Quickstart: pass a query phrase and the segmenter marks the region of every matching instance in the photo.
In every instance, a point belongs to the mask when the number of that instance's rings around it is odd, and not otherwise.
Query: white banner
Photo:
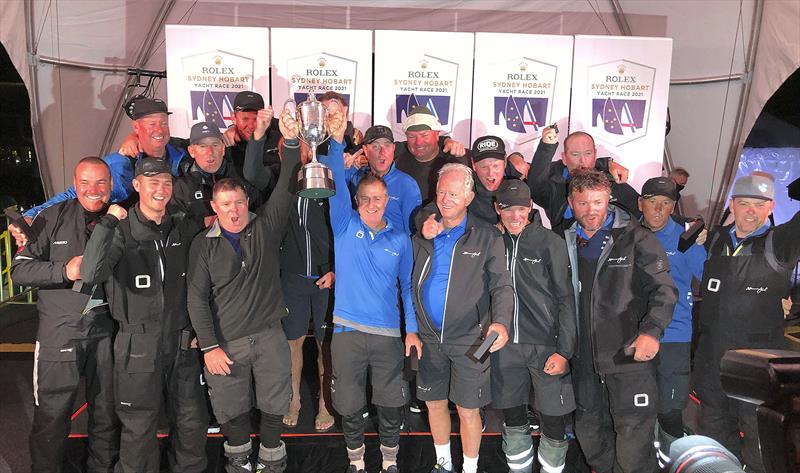
[[[167,84],[168,104],[170,112],[170,131],[173,136],[188,137],[191,126],[195,123],[205,121],[215,124],[222,130],[231,124],[234,98],[238,92],[249,90],[260,93],[268,103],[269,99],[269,28],[209,26],[166,25]]]
[[[277,114],[289,97],[294,98],[298,103],[306,99],[310,92],[319,96],[328,91],[334,91],[343,95],[348,102],[350,118],[356,127],[364,131],[372,124],[372,30],[312,29],[272,28],[271,32],[273,69],[272,74],[273,105]]]
[[[402,125],[408,113],[417,105],[426,106],[438,117],[443,127],[443,134],[447,134],[469,146],[471,109],[474,33],[399,31],[375,31],[375,59],[374,124],[387,125],[392,129],[396,140],[405,140]]]
[[[476,33],[475,70],[473,90],[472,140],[487,134],[498,136],[505,140],[508,152],[520,151],[527,160],[531,160],[544,128],[556,122],[561,130],[568,130],[573,40],[572,36],[509,34],[500,33]]]
[[[646,179],[661,175],[665,134],[672,49],[672,40],[667,38],[590,36],[575,36],[570,132],[581,130],[589,133],[594,137],[599,156],[610,156],[631,170],[630,184],[639,191]]]

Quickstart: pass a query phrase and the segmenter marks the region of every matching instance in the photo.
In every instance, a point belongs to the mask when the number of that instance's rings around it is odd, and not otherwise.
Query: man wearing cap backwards
[[[658,389],[658,417],[656,443],[660,466],[669,459],[669,449],[672,442],[684,435],[682,413],[688,399],[689,389],[690,357],[692,334],[692,280],[702,278],[706,252],[701,244],[693,244],[684,253],[678,249],[681,234],[686,230],[671,216],[678,198],[678,192],[675,182],[668,177],[654,177],[644,183],[638,205],[642,215],[641,223],[655,234],[668,257],[670,264],[670,274],[678,290],[678,298],[670,325],[666,329],[660,341],[660,349],[655,360]]]
[[[369,128],[364,136],[362,149],[368,160],[368,166],[359,169],[349,168],[345,171],[351,194],[356,195],[356,190],[361,179],[368,174],[381,177],[386,185],[389,196],[384,215],[395,227],[410,235],[412,213],[420,206],[422,202],[419,188],[416,182],[412,177],[398,169],[394,163],[395,144],[392,132],[387,126],[377,125]]]
[[[133,132],[139,141],[140,151],[133,156],[133,160],[127,156],[118,152],[107,155],[103,159],[108,164],[111,171],[113,186],[111,190],[110,202],[118,203],[125,207],[130,203],[129,199],[136,197],[132,185],[135,162],[145,157],[153,157],[167,160],[173,175],[177,175],[180,162],[186,155],[185,151],[170,144],[170,136],[168,118],[167,106],[162,100],[143,97],[132,100],[127,104],[125,110],[132,121]],[[44,203],[30,209],[23,214],[27,219],[33,219],[39,212],[59,202],[76,197],[75,187],[71,187],[65,191],[54,196]],[[25,241],[24,237],[14,228],[9,227],[17,240],[18,244],[23,245]]]
[[[509,271],[506,267],[503,242],[496,228],[468,214],[468,205],[474,197],[472,172],[465,164],[449,163],[440,168],[437,186],[437,207],[443,219],[439,223],[432,214],[425,223],[434,228],[432,240],[418,234],[414,236],[414,297],[423,347],[417,378],[417,396],[426,402],[437,462],[433,472],[449,472],[453,470],[450,448],[451,421],[448,406],[448,398],[455,403],[458,411],[464,456],[463,469],[465,473],[476,473],[482,430],[480,409],[491,402],[489,359],[477,360],[468,354],[473,346],[491,332],[498,335],[489,351],[494,352],[502,348],[508,340],[508,330],[514,309],[514,292]]]
[[[334,326],[331,350],[333,372],[331,389],[334,408],[342,415],[342,427],[350,464],[347,471],[351,473],[363,473],[365,469],[364,455],[365,451],[364,434],[367,410],[366,385],[368,372],[372,381],[372,401],[378,410],[378,429],[383,473],[396,473],[403,408],[408,400],[408,386],[403,377],[404,354],[409,355],[412,346],[421,354],[422,347],[418,337],[411,285],[412,258],[410,238],[406,230],[396,227],[393,221],[383,217],[389,198],[386,183],[377,175],[367,174],[359,181],[355,197],[357,209],[353,209],[347,187],[343,157],[345,121],[341,111],[330,116],[328,123],[330,136],[329,155],[322,160],[332,171],[337,191],[329,200],[331,226],[333,231],[336,260],[336,279],[333,315]],[[398,301],[398,287],[405,317],[401,318]],[[402,339],[401,321],[405,322],[405,340]]]
[[[537,212],[533,209],[528,184],[516,179],[506,179],[495,193],[495,209],[501,221],[506,252],[506,265],[512,273],[512,281],[515,291],[515,309],[509,332],[509,342],[505,348],[492,354],[492,405],[504,413],[503,448],[511,472],[531,472],[534,454],[527,413],[531,381],[534,387],[536,408],[540,415],[542,426],[537,458],[544,473],[560,473],[564,467],[568,444],[565,429],[565,416],[575,410],[575,404],[568,363],[575,350],[576,338],[576,323],[575,300],[569,272],[569,260],[563,239],[543,226]]]
[[[114,389],[116,408],[122,427],[119,461],[114,471],[125,472],[159,472],[160,462],[157,435],[159,416],[163,403],[170,429],[169,467],[171,471],[204,472],[206,467],[205,447],[208,416],[201,378],[200,352],[190,344],[194,334],[187,314],[186,281],[189,247],[193,237],[202,227],[202,222],[168,212],[167,208],[172,192],[172,177],[169,163],[162,159],[144,158],[137,161],[133,186],[139,194],[139,202],[128,211],[117,205],[111,205],[96,227],[86,246],[80,272],[85,284],[105,283],[113,318],[120,324],[114,345]]]
[[[612,199],[637,218],[641,215],[638,210],[638,194],[627,182],[627,169],[608,159],[598,159],[593,137],[587,133],[579,131],[570,134],[564,141],[564,148],[560,162],[552,162],[559,142],[544,142],[539,144],[529,167],[519,153],[512,153],[507,160],[520,172],[526,171],[528,183],[531,189],[533,201],[544,209],[554,231],[561,235],[574,223],[574,214],[568,203],[568,182],[576,171],[584,169],[596,169],[604,172],[613,179],[611,185]]]
[[[64,201],[46,209],[33,223],[33,240],[16,254],[11,267],[11,274],[15,283],[39,287],[37,306],[39,319],[34,358],[34,412],[30,438],[31,472],[39,473],[60,471],[65,443],[70,430],[70,416],[79,390],[81,374],[86,377],[85,394],[88,406],[88,456],[86,468],[90,473],[111,472],[118,457],[118,421],[115,414],[112,382],[113,360],[112,343],[113,325],[102,286],[81,285],[80,265],[85,244],[98,221],[105,212],[111,189],[111,177],[107,164],[98,157],[87,157],[80,160],[75,169],[73,182],[78,198]]]
[[[707,238],[708,259],[705,264],[701,287],[703,298],[699,313],[698,338],[692,383],[701,401],[700,433],[714,438],[742,459],[749,471],[764,472],[764,468],[759,449],[755,406],[728,398],[723,391],[720,382],[720,360],[726,350],[745,348],[785,348],[781,299],[789,294],[790,275],[800,257],[800,211],[788,222],[771,228],[767,220],[774,207],[774,182],[769,175],[756,174],[739,178],[734,185],[729,205],[734,217],[734,224],[716,228]],[[744,432],[743,440],[738,434]]]
[[[439,169],[448,162],[456,162],[468,165],[469,160],[463,145],[450,138],[439,136],[442,128],[438,120],[429,109],[423,106],[417,106],[411,112],[402,126],[406,135],[407,142],[398,143],[395,149],[395,162],[398,169],[408,174],[416,180],[424,203],[435,201],[436,197],[436,185]]]
[[[594,170],[581,170],[571,177],[568,199],[576,220],[564,233],[568,252],[578,315],[578,346],[571,363],[576,405],[575,432],[588,463],[596,473],[635,473],[656,471],[656,459],[653,451],[657,389],[653,359],[658,352],[660,339],[671,320],[678,293],[670,276],[667,256],[653,233],[644,228],[623,209],[610,203],[611,185],[605,173]]]
[[[222,135],[218,128],[205,122],[201,122],[194,125],[191,130],[188,151],[192,158],[184,160],[180,167],[180,175],[175,181],[171,204],[176,210],[188,213],[193,216],[198,216],[205,219],[206,227],[210,225],[216,217],[211,206],[213,185],[219,180],[228,177],[239,177],[230,160],[225,159],[225,147],[222,140]],[[251,209],[257,208],[261,202],[261,196],[257,189],[249,184],[245,183]]]

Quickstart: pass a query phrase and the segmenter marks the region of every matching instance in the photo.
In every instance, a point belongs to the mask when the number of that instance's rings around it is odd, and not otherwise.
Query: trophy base
[[[336,191],[331,170],[327,167],[317,162],[313,162],[304,166],[298,173],[298,186],[297,195],[301,197],[318,199],[321,198],[328,198],[334,195]]]

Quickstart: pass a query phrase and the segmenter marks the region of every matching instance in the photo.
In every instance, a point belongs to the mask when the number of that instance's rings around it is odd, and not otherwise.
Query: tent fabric
[[[221,0],[146,2],[134,0],[31,0],[27,2],[7,2],[0,23],[0,38],[27,85],[38,98],[38,109],[33,110],[38,156],[47,194],[57,193],[70,185],[72,167],[82,157],[112,150],[131,129],[125,117],[111,131],[109,150],[102,147],[127,80],[126,74],[48,63],[65,61],[122,70],[131,65],[157,70],[165,68],[164,29],[159,27],[152,51],[142,51],[148,33],[162,8],[168,8],[165,24],[196,24],[245,26],[507,32],[553,34],[621,34],[611,1],[556,0],[545,2],[521,2],[514,0],[455,1],[451,0],[387,0],[379,3],[363,0],[233,2]],[[633,36],[668,36],[674,38],[673,78],[681,79],[741,73],[744,69],[743,52],[751,40],[749,26],[759,0],[710,0],[700,5],[680,0],[653,2],[622,0],[614,2],[621,6]],[[692,174],[684,203],[690,213],[702,212],[710,204],[709,182],[718,187],[722,168],[734,133],[733,127],[742,83],[722,83],[672,86],[669,94],[673,130],[667,139],[675,165],[689,169]],[[800,24],[800,12],[795,0],[766,0],[761,36],[772,39],[772,48],[758,53],[754,81],[771,74],[758,69],[780,67],[780,71],[792,69],[791,57],[797,57],[797,41],[780,42],[790,29],[775,22],[782,17],[783,25]],[[761,85],[754,83],[750,109],[758,112],[785,75],[781,72]],[[36,46],[31,57],[24,46],[29,29]],[[31,58],[38,58],[33,79],[27,73]],[[166,98],[166,82],[159,83],[155,94]],[[27,3],[33,20],[25,17],[23,5]],[[145,60],[140,64],[133,64],[141,52]]]

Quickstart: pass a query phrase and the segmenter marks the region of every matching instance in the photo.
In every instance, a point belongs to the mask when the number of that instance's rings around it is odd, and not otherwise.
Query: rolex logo
[[[522,72],[526,71],[528,67],[528,64],[525,62],[521,62],[519,65],[519,70]]]
[[[424,60],[420,61],[420,67],[423,69],[427,69],[429,63],[427,60],[423,59]]]
[[[222,61],[222,57],[218,55],[213,58],[213,62],[217,65],[220,65]]]
[[[325,67],[327,62],[326,58],[322,57],[318,58],[318,63],[319,67]]]
[[[618,73],[623,75],[626,69],[626,68],[624,64],[619,64],[617,67]]]

